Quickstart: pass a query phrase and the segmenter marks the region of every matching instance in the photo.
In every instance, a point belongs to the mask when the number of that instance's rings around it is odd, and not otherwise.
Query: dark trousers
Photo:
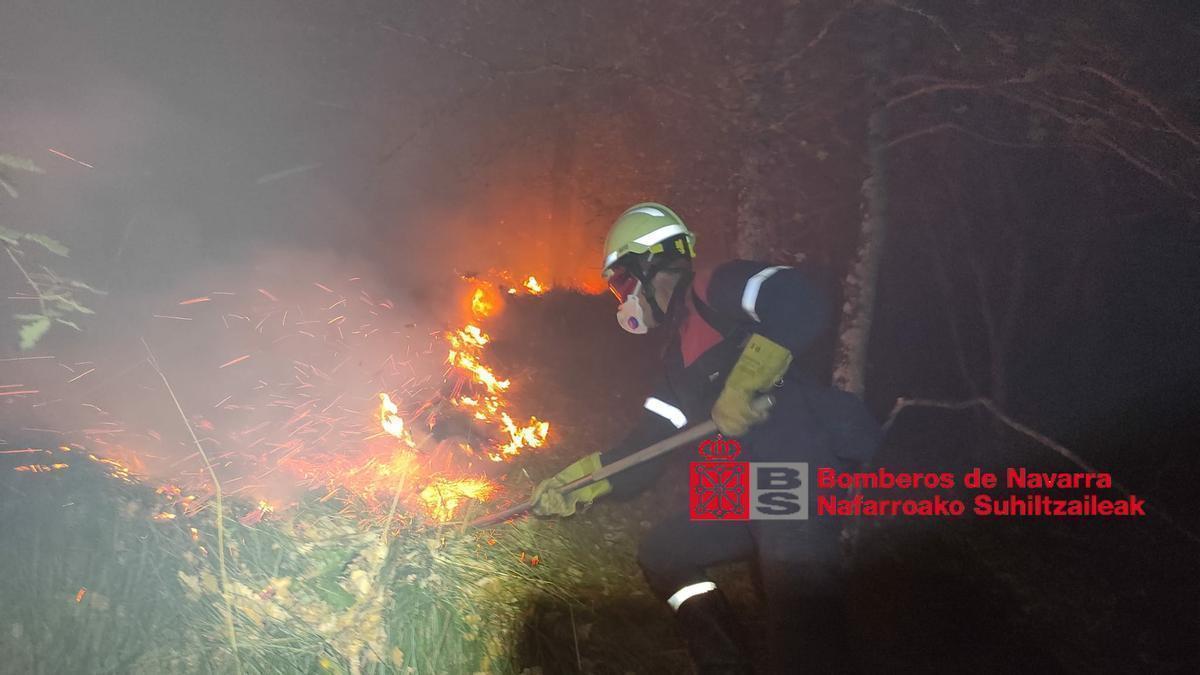
[[[844,579],[840,543],[841,519],[819,518],[808,520],[746,521],[692,521],[685,514],[656,524],[639,545],[638,561],[651,588],[664,601],[685,586],[706,580],[705,567],[738,560],[753,560],[765,603],[766,642],[768,646],[767,672],[792,675],[803,673],[836,673],[850,671],[845,641]]]

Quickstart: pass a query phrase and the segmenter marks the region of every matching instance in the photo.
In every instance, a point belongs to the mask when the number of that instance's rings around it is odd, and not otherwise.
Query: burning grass
[[[228,489],[224,517],[227,584],[221,583],[214,502],[192,456],[174,460],[179,481],[139,479],[170,445],[165,411],[155,408],[148,427],[120,419],[99,398],[47,402],[46,410],[75,403],[94,415],[65,449],[0,450],[0,604],[0,648],[13,672],[337,672],[341,673],[516,672],[536,663],[550,672],[589,671],[589,663],[622,664],[620,670],[671,672],[678,668],[644,665],[665,643],[645,626],[646,613],[663,609],[640,594],[627,523],[522,521],[486,531],[466,529],[461,522],[526,496],[535,481],[599,442],[594,436],[601,423],[612,425],[608,363],[624,352],[619,342],[608,357],[580,360],[575,336],[599,333],[585,321],[611,328],[607,301],[570,294],[538,294],[527,284],[487,286],[497,303],[496,341],[483,331],[485,316],[395,352],[396,337],[379,337],[387,302],[356,298],[321,283],[315,289],[336,296],[305,312],[274,304],[292,302],[276,289],[251,293],[253,308],[224,307],[235,296],[215,292],[181,301],[177,313],[201,312],[248,344],[212,360],[209,379],[171,378],[184,388],[216,383],[221,391],[189,392],[182,405]],[[563,427],[576,441],[556,457],[514,452],[544,445],[550,425],[536,417],[521,425],[509,394],[520,389],[520,406],[576,421]],[[112,363],[70,363],[62,377],[105,378]],[[449,351],[472,356],[504,389],[459,364],[442,362]],[[278,501],[256,489],[269,479],[291,484],[293,498]],[[152,391],[126,371],[109,387]],[[225,613],[230,605],[238,650],[234,661]],[[30,369],[60,367],[49,357],[20,363]],[[419,377],[405,363],[435,365],[434,374]],[[166,371],[178,372],[180,356],[163,358]],[[348,354],[370,357],[357,372]],[[509,318],[499,310],[504,302],[520,313]],[[438,437],[442,426],[469,432]],[[159,335],[160,357],[173,345]],[[592,629],[600,624],[619,627],[614,634]],[[156,389],[146,406],[165,395]],[[465,417],[473,426],[452,426]]]
[[[595,582],[597,569],[609,574],[629,563],[616,550],[569,537],[571,530],[536,521],[525,521],[486,531],[409,521],[385,530],[362,528],[359,522],[313,497],[282,514],[269,514],[251,525],[230,516],[225,519],[228,571],[242,671],[249,673],[308,672],[363,673],[516,672],[530,607],[552,605],[570,613],[582,608],[577,587]],[[29,455],[0,457],[0,522],[5,523],[5,545],[0,553],[0,582],[9,623],[0,634],[0,646],[14,672],[233,672],[234,664],[224,633],[224,617],[211,514],[206,507],[190,513],[168,496],[134,480],[114,480],[105,466],[76,451],[34,452],[38,464],[70,464],[62,470],[36,475],[14,472],[11,466],[30,463]],[[234,509],[253,512],[257,504],[237,503]]]
[[[485,500],[497,493],[489,476],[505,470],[501,465],[526,450],[543,447],[549,439],[550,422],[518,411],[511,379],[492,365],[484,326],[510,302],[544,294],[548,288],[531,275],[516,285],[505,276],[467,279],[461,294],[472,299],[456,328],[418,327],[412,308],[399,308],[355,277],[340,282],[284,283],[281,278],[256,279],[240,292],[216,291],[154,301],[167,307],[146,325],[167,372],[145,367],[148,354],[81,342],[71,347],[72,360],[52,355],[28,357],[10,365],[6,376],[38,383],[36,387],[9,387],[8,414],[28,404],[28,415],[11,425],[51,435],[52,443],[77,442],[106,459],[206,500],[220,482],[232,494],[285,510],[302,491],[315,488],[364,521],[379,523],[398,510],[449,521],[468,500]],[[183,410],[167,407],[176,394],[164,391],[168,372]],[[51,471],[54,466],[30,463],[25,472]],[[123,325],[116,331],[123,335],[139,328]],[[482,293],[492,299],[483,305],[473,300]]]

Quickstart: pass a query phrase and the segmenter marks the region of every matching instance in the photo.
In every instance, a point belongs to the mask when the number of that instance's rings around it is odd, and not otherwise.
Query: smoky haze
[[[395,440],[380,431],[380,392],[391,392],[409,420],[416,407],[437,394],[444,370],[445,350],[429,313],[389,299],[362,277],[344,277],[344,270],[363,266],[322,253],[285,250],[264,254],[252,263],[219,264],[183,273],[174,282],[147,292],[129,291],[104,298],[101,312],[89,324],[85,341],[70,331],[52,332],[34,354],[49,354],[6,363],[6,376],[46,395],[29,409],[8,408],[2,419],[11,439],[45,444],[82,443],[83,448],[123,462],[138,474],[196,486],[209,481],[187,426],[191,426],[228,489],[282,502],[297,495],[301,488],[324,483],[315,461],[345,459],[395,446]],[[151,354],[162,375],[150,363]]]
[[[746,255],[788,265],[803,255],[841,277],[856,244],[867,114],[862,56],[882,45],[894,52],[890,75],[899,83],[951,54],[962,70],[945,75],[988,82],[1021,76],[1045,53],[999,41],[993,22],[1018,36],[1037,12],[950,12],[965,32],[953,40],[924,16],[884,6],[840,16],[838,7],[746,2],[715,10],[687,3],[287,2],[7,2],[0,11],[0,152],[32,158],[46,174],[10,176],[21,197],[0,202],[9,226],[56,237],[73,248],[59,270],[111,292],[97,304],[100,322],[123,316],[135,341],[152,311],[210,291],[218,269],[238,292],[253,292],[255,264],[297,254],[289,284],[360,277],[434,331],[459,307],[458,275],[499,271],[596,288],[599,239],[615,212],[642,198],[674,203],[699,236],[699,256]],[[878,368],[869,394],[883,411],[918,382],[964,392],[961,380],[997,382],[999,399],[1018,372],[1030,382],[1064,381],[1061,368],[1074,363],[1071,383],[1024,409],[1051,413],[1039,423],[1068,437],[1168,376],[1194,371],[1194,312],[1162,310],[1142,297],[1191,308],[1194,285],[1171,279],[1193,269],[1176,232],[1190,231],[1194,211],[1135,181],[1152,179],[1109,157],[1056,155],[1057,136],[1035,151],[1025,142],[1043,137],[1025,113],[953,101],[941,106],[1016,148],[931,133],[949,128],[919,106],[893,119],[892,143],[911,138],[890,154],[892,245],[873,345]],[[1141,17],[1095,2],[1095,44],[1114,44],[1110,69],[1165,91],[1178,79],[1179,110],[1189,110],[1195,64],[1185,40],[1145,38],[1183,26],[1171,13]],[[983,296],[1011,299],[1013,341],[989,347],[967,248],[973,244],[1005,280],[1018,259],[1063,288],[1063,293],[1025,293],[998,280]],[[1184,186],[1195,167],[1158,149],[1184,146],[1138,121],[1151,143],[1140,147]],[[1061,11],[1043,16],[1047,50],[1073,22]],[[950,340],[957,328],[932,299],[943,298],[975,326]],[[989,238],[958,236],[962,209]],[[1096,101],[1138,111],[1145,107],[1118,92]],[[2,267],[6,290],[24,287],[16,271]],[[931,235],[958,266],[941,269]],[[54,329],[46,350],[73,335]],[[1155,354],[1187,357],[1184,369]],[[1014,249],[1008,257],[993,255],[1004,241]],[[1095,348],[1079,360],[1077,341]],[[907,349],[928,342],[921,359]],[[1084,49],[1070,59],[1093,64]],[[318,260],[320,275],[301,274]]]
[[[276,2],[163,3],[126,1],[113,3],[17,2],[0,9],[0,132],[5,152],[34,159],[48,174],[19,183],[22,198],[6,205],[18,226],[44,232],[73,245],[72,265],[96,284],[119,292],[154,286],[216,261],[249,261],[270,246],[348,253],[370,261],[377,276],[426,298],[453,273],[501,269],[596,287],[600,235],[614,213],[631,201],[685,190],[713,130],[663,127],[661,103],[648,96],[633,97],[624,78],[599,75],[587,91],[575,86],[588,71],[572,62],[621,57],[629,48],[614,22],[578,14],[504,12],[440,3],[389,5]],[[691,200],[698,223],[729,209],[728,195]],[[555,41],[500,41],[504,28],[512,35],[555,34]],[[662,161],[684,142],[690,149],[678,162]]]
[[[332,417],[342,410],[347,435],[368,434],[378,391],[402,389],[411,394],[441,373],[443,355],[431,353],[430,336],[462,318],[463,275],[501,272],[596,290],[600,234],[615,210],[641,195],[641,180],[670,184],[670,166],[611,172],[602,189],[617,193],[605,200],[589,182],[604,170],[656,151],[612,108],[571,97],[568,72],[535,45],[507,50],[504,62],[483,61],[457,46],[476,37],[459,32],[465,18],[432,2],[427,9],[284,2],[127,3],[14,2],[0,8],[0,152],[30,158],[46,173],[11,177],[19,196],[3,203],[6,225],[51,236],[71,247],[70,259],[51,261],[56,270],[108,292],[85,302],[98,311],[86,322],[84,339],[58,326],[28,354],[6,342],[3,357],[55,356],[11,365],[7,380],[54,393],[30,412],[8,407],[6,429],[35,435],[86,429],[89,443],[150,473],[173,475],[194,449],[157,376],[145,363],[145,338],[172,383],[207,448],[241,476],[239,450],[286,454],[293,408],[276,404],[306,384],[329,389],[308,399]],[[363,296],[390,306],[334,326],[339,298],[363,310]],[[220,429],[259,429],[264,422],[281,433],[263,438],[220,437]],[[21,288],[21,277],[5,269],[6,289]],[[474,44],[483,54],[499,46],[493,41]],[[489,21],[478,20],[479,36],[488,33]]]

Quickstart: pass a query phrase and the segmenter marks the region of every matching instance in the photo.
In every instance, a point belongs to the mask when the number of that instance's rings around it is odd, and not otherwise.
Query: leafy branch
[[[35,244],[49,253],[64,258],[70,256],[68,247],[46,235],[15,230],[0,225],[0,244],[34,293],[31,297],[38,301],[40,313],[19,313],[12,316],[20,323],[19,342],[21,350],[32,349],[54,324],[61,324],[79,331],[78,318],[95,312],[80,302],[78,295],[81,291],[101,296],[105,293],[80,281],[61,278],[49,267],[39,264],[37,269],[31,269],[32,265],[23,264],[22,259],[30,263],[30,254],[24,244]],[[35,173],[44,172],[30,160],[0,153],[0,169],[12,169]],[[0,184],[11,197],[16,198],[19,194],[0,170]]]
[[[33,173],[41,174],[45,172],[31,160],[7,154],[0,154],[0,169],[5,169],[18,170]],[[3,170],[0,170],[0,188],[3,188],[11,198],[16,199],[19,195],[16,189],[6,175]]]

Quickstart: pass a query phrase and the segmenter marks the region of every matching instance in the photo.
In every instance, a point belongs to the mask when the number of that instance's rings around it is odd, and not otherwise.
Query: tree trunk
[[[885,244],[887,200],[885,162],[886,110],[881,106],[868,118],[868,148],[867,157],[869,172],[861,187],[861,202],[862,220],[857,249],[843,284],[843,304],[839,328],[838,345],[833,377],[834,385],[862,397],[865,391],[868,347],[875,306],[877,282]]]
[[[752,142],[742,151],[742,166],[738,174],[739,184],[737,214],[737,232],[735,250],[737,258],[749,260],[761,260],[770,253],[770,230],[764,214],[770,197],[765,186],[764,166],[766,162],[766,150],[763,145],[757,142]]]
[[[746,89],[742,96],[746,106],[741,125],[742,139],[741,166],[737,174],[737,226],[734,247],[737,258],[752,260],[769,260],[780,224],[773,214],[774,201],[768,179],[772,169],[771,152],[776,149],[767,139],[765,131],[778,116],[778,108],[786,98],[783,94],[784,72],[769,67],[755,77],[746,76]],[[794,41],[789,38],[795,34],[797,21],[803,14],[787,2],[772,2],[766,11],[773,17],[770,34],[764,37],[762,54],[748,54],[749,63],[743,64],[745,71],[752,72],[751,64],[765,58],[767,63],[774,65],[782,62],[794,47]]]

